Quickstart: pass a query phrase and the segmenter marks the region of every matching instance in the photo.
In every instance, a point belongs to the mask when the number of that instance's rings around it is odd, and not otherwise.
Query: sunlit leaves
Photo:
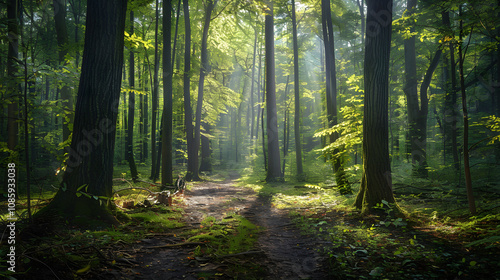
[[[144,47],[146,50],[150,48],[154,48],[154,45],[151,40],[146,40],[139,36],[134,33],[130,35],[129,33],[125,31],[124,33],[125,37],[125,45],[129,48],[136,48]]]

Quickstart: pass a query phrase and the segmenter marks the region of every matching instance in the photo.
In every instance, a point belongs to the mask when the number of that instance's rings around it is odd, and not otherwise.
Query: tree
[[[337,111],[337,88],[335,60],[334,35],[330,4],[330,0],[321,0],[323,37],[325,50],[326,90],[325,88],[328,125],[329,127],[333,127],[338,124]],[[332,152],[333,167],[336,177],[337,186],[342,193],[352,193],[350,185],[347,180],[343,165],[343,158],[338,148],[334,148]],[[334,132],[330,134],[330,143],[334,143],[339,137],[339,132]]]
[[[172,0],[167,0],[164,2],[163,13],[163,66],[164,106],[162,136],[162,185],[170,185],[173,183],[172,168],[172,141],[173,133],[172,129],[173,121],[173,116],[172,112],[173,108],[172,101],[173,103],[172,92],[172,76],[173,74],[171,50],[171,22]]]
[[[19,40],[18,19],[18,0],[12,0],[7,3],[8,31],[8,38],[9,40],[7,62],[7,73],[9,81],[9,87],[11,91],[11,101],[8,105],[8,112],[7,129],[8,133],[7,146],[9,150],[14,151],[18,143],[18,119],[19,117],[18,106],[20,90],[19,85],[16,79],[16,75],[18,70],[18,61],[17,63],[18,55]]]
[[[200,146],[201,134],[201,123],[203,100],[203,93],[204,87],[205,77],[208,73],[210,71],[210,67],[208,59],[208,49],[207,45],[208,35],[210,25],[211,17],[212,12],[216,5],[218,0],[207,0],[206,5],[206,9],[204,21],[201,45],[201,60],[199,80],[198,89],[198,96],[196,110],[196,115],[194,131],[195,135],[194,136],[193,151],[192,156],[195,156],[192,160],[192,168],[191,172],[193,177],[192,179],[199,179],[198,175],[199,171],[199,158],[198,154]]]
[[[301,118],[300,109],[300,92],[299,81],[300,83],[299,74],[299,67],[297,33],[296,13],[295,8],[295,0],[292,0],[292,14],[293,42],[294,64],[294,83],[295,105],[294,132],[295,139],[296,155],[297,177],[300,181],[304,180],[303,168],[302,163],[302,149],[301,145],[300,122]]]
[[[277,119],[276,96],[274,49],[274,30],[273,7],[272,0],[266,1],[265,14],[265,56],[266,78],[266,91],[267,137],[268,167],[266,181],[281,181],[283,177],[281,173],[278,131]]]
[[[432,59],[422,82],[420,90],[420,107],[419,104],[417,86],[417,72],[415,42],[415,35],[411,35],[410,37],[404,40],[405,60],[405,69],[406,83],[404,90],[406,96],[409,128],[409,140],[412,163],[414,166],[414,173],[418,176],[423,177],[427,177],[428,173],[427,168],[427,128],[428,106],[428,99],[427,92],[433,74],[438,65],[442,51],[439,47]],[[413,15],[417,0],[408,0],[407,4],[408,16]],[[413,24],[410,28],[410,32],[415,33]],[[443,22],[445,21],[443,16]]]
[[[56,32],[58,45],[58,56],[60,67],[62,67],[67,64],[66,61],[66,56],[68,53],[69,44],[69,40],[66,23],[66,6],[65,1],[57,0],[53,0],[55,28]],[[63,111],[62,121],[63,135],[63,141],[67,141],[71,133],[71,126],[73,122],[73,97],[70,88],[66,83],[61,88],[60,93],[62,101]]]
[[[158,50],[158,32],[159,10],[159,5],[158,0],[156,0],[155,11],[156,11],[155,22],[155,41],[154,64],[154,78],[152,96],[152,111],[151,134],[151,155],[152,162],[150,178],[155,181],[158,177],[156,165],[157,164],[156,137],[158,109],[158,93],[159,89],[158,74],[159,61]]]
[[[134,89],[135,85],[135,60],[134,51],[131,47],[129,54],[129,86],[131,90],[129,91],[128,114],[127,146],[127,159],[131,173],[131,176],[134,181],[138,178],[138,173],[134,158],[134,130],[135,108],[135,93]],[[130,10],[130,34],[134,34],[134,12]]]
[[[68,153],[69,157],[66,161],[66,168],[60,188],[49,205],[39,213],[50,213],[55,212],[63,217],[74,218],[79,217],[94,220],[114,221],[114,217],[109,214],[109,208],[106,199],[112,197],[113,153],[114,155],[116,120],[117,120],[123,61],[124,32],[127,0],[111,0],[107,1],[89,0],[87,4],[87,17],[82,68],[75,112],[74,132]]]
[[[463,19],[460,19],[459,27],[460,31],[459,37],[460,39],[458,48],[459,62],[459,72],[460,82],[462,101],[462,107],[464,127],[463,142],[463,148],[464,170],[466,183],[466,187],[469,207],[469,211],[474,215],[476,214],[476,209],[475,200],[472,187],[472,181],[470,169],[469,149],[469,116],[467,106],[467,101],[465,81],[464,70],[464,65],[465,55],[463,50],[463,40],[464,34]],[[463,13],[463,8],[461,4],[459,11],[460,17]],[[471,37],[469,37],[469,42],[467,43],[467,47],[469,46]]]
[[[364,101],[363,134],[363,171],[360,189],[354,205],[365,214],[370,212],[372,207],[384,200],[391,204],[395,202],[392,190],[392,185],[388,143],[388,100],[389,66],[392,24],[392,0],[367,0],[366,37],[364,64],[364,82],[365,86]]]
[[[184,58],[184,83],[183,96],[184,94],[185,125],[187,145],[188,163],[187,169],[186,180],[198,180],[198,174],[193,173],[197,170],[194,152],[195,147],[193,132],[192,113],[190,93],[190,83],[191,59],[190,55],[191,47],[191,30],[189,14],[189,5],[188,0],[183,0],[184,19],[185,27],[185,35]]]

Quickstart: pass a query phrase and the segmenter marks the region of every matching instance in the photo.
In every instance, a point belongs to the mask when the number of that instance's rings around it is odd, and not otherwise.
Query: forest
[[[10,279],[500,279],[500,5],[500,1],[455,0],[93,0],[0,0],[0,161],[1,176],[0,203],[0,276]]]

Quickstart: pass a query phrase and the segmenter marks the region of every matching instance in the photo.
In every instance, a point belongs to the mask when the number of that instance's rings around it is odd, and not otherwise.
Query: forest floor
[[[136,279],[321,279],[327,279],[328,275],[323,265],[324,261],[315,249],[319,245],[316,239],[304,236],[291,220],[287,212],[272,207],[269,200],[259,196],[251,189],[234,186],[233,180],[239,177],[233,172],[228,178],[220,182],[201,182],[185,192],[182,204],[185,212],[184,220],[186,224],[175,237],[152,234],[151,238],[143,240],[135,246],[139,252],[134,260],[140,265],[132,269]],[[161,245],[174,244],[182,244],[186,242],[182,234],[194,230],[198,230],[202,227],[212,227],[216,224],[230,226],[225,220],[230,220],[234,215],[238,215],[255,225],[255,232],[238,238],[242,242],[250,241],[255,233],[256,238],[247,251],[230,253],[225,255],[215,255],[195,254],[198,243],[189,244],[167,248]],[[207,217],[212,217],[210,224],[206,223]],[[245,234],[241,230],[233,235]],[[209,242],[200,246],[211,246]],[[238,251],[237,244],[234,249]]]
[[[500,279],[500,260],[498,256],[500,244],[500,220],[498,192],[490,187],[481,197],[483,208],[476,217],[458,211],[465,203],[461,195],[439,185],[422,188],[409,185],[396,185],[395,192],[400,206],[408,211],[405,215],[393,216],[394,205],[380,205],[379,210],[389,215],[362,216],[351,206],[355,195],[340,196],[336,189],[326,184],[313,185],[295,182],[267,183],[260,181],[260,176],[239,175],[236,171],[225,171],[218,175],[206,176],[206,181],[190,182],[184,193],[174,197],[172,206],[146,204],[144,199],[151,190],[157,190],[155,184],[144,182],[134,183],[118,179],[115,183],[115,192],[122,196],[114,198],[117,205],[132,200],[135,206],[115,212],[121,225],[88,229],[66,222],[54,220],[40,221],[28,227],[19,220],[20,233],[18,240],[16,274],[0,273],[10,279],[251,279],[446,279],[452,280],[479,279]],[[36,202],[41,206],[48,204],[48,198],[44,196]],[[0,258],[6,254],[6,244],[0,244]]]

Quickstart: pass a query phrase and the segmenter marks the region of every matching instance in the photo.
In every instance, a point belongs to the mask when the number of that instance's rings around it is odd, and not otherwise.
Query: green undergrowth
[[[203,256],[208,257],[216,257],[249,251],[254,247],[254,243],[256,242],[260,228],[253,224],[242,216],[233,213],[229,213],[223,220],[217,221],[214,217],[210,216],[206,217],[201,223],[199,227],[185,232],[182,235],[187,237],[187,242],[200,242],[207,243],[202,247],[198,246],[194,252],[194,256],[199,257]]]
[[[201,266],[208,261],[222,263],[227,267],[223,274],[200,274],[199,278],[211,278],[224,275],[232,277],[234,279],[261,279],[266,274],[265,269],[251,257],[260,254],[254,249],[258,236],[261,229],[240,215],[233,213],[227,213],[221,221],[211,216],[205,217],[198,227],[183,232],[180,236],[186,238],[186,242],[192,242],[199,243],[192,252],[190,258]]]
[[[267,183],[262,180],[263,174],[248,167],[238,185],[250,187],[269,201],[273,207],[288,210],[296,224],[302,229],[304,234],[320,239],[320,253],[326,257],[332,279],[500,279],[500,261],[497,256],[500,248],[500,187],[495,183],[490,182],[486,184],[487,188],[476,185],[475,192],[479,215],[473,216],[468,212],[465,188],[454,182],[434,179],[439,171],[431,171],[431,179],[421,179],[407,176],[404,169],[395,169],[393,176],[394,190],[397,206],[384,201],[378,205],[378,215],[363,216],[352,206],[360,184],[353,185],[354,195],[340,195],[333,184],[334,180],[326,175],[322,181],[299,182],[292,180],[282,183]],[[403,210],[395,215],[397,207]]]

